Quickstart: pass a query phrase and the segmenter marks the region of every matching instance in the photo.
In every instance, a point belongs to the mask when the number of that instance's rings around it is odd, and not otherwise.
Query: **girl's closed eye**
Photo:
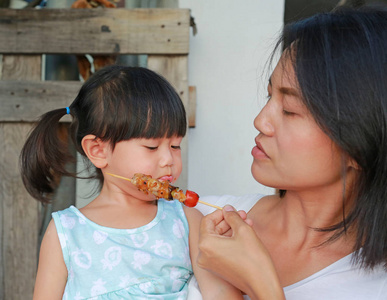
[[[150,150],[157,150],[158,148],[158,146],[143,146],[146,148]]]
[[[178,150],[182,149],[181,148],[181,146],[179,145],[171,145],[171,148]]]

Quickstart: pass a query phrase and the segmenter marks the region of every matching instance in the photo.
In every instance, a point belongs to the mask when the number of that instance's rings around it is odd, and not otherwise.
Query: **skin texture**
[[[289,190],[308,187],[312,188],[330,184],[339,181],[341,177],[341,158],[339,149],[319,127],[306,107],[302,104],[294,73],[289,62],[280,61],[272,75],[268,87],[268,101],[254,121],[254,126],[260,132],[254,141],[260,144],[267,156],[263,156],[258,150],[254,157],[251,169],[254,178],[260,183],[278,188]],[[251,151],[255,154],[256,147]]]
[[[223,209],[223,214],[216,212],[203,218],[200,233],[200,246],[199,265],[212,271],[244,291],[253,299],[285,299],[281,288],[292,284],[309,276],[351,253],[354,242],[354,234],[350,232],[332,243],[321,245],[330,237],[330,233],[323,233],[312,229],[329,227],[342,219],[343,184],[342,171],[346,171],[345,183],[348,191],[356,175],[357,167],[342,154],[340,150],[318,126],[310,113],[302,103],[295,75],[290,62],[282,58],[273,72],[268,87],[269,100],[254,121],[254,125],[259,132],[255,140],[257,146],[252,149],[253,161],[251,169],[253,177],[262,184],[287,191],[283,198],[273,195],[262,198],[248,213],[252,226],[243,221],[235,212]],[[231,226],[232,235],[227,237],[218,232],[218,223],[222,220]],[[346,203],[347,208],[352,203]]]
[[[179,176],[182,169],[180,146],[182,138],[178,137],[154,139],[133,139],[117,143],[113,149],[110,144],[99,139],[92,135],[86,135],[82,141],[82,146],[86,154],[92,163],[104,173],[109,172],[130,178],[138,172],[150,175],[154,178],[160,179],[165,176],[171,176],[175,181]],[[101,191],[97,198],[80,210],[88,219],[102,226],[124,229],[136,228],[148,224],[157,215],[157,202],[154,195],[147,195],[139,190],[133,185],[121,179],[106,175],[104,179],[104,183]],[[51,221],[44,236],[40,253],[40,257],[33,299],[62,299],[68,273],[63,258],[59,241],[54,222]],[[206,299],[215,299],[219,296],[223,299],[237,299],[242,297],[241,292],[231,285],[205,270],[198,267],[196,263],[199,226],[202,214],[194,208],[183,207],[190,227],[189,239],[191,260],[196,277]]]
[[[222,211],[218,210],[211,214],[203,218],[200,228],[200,237],[198,262],[199,266],[209,269],[220,277],[230,282],[244,292],[249,295],[251,299],[285,299],[274,266],[266,249],[255,233],[250,220],[245,220],[230,206],[226,206]],[[256,272],[254,268],[247,267],[251,265],[262,269],[266,272]],[[222,249],[222,254],[219,256],[219,249]],[[224,231],[233,234],[222,234]]]

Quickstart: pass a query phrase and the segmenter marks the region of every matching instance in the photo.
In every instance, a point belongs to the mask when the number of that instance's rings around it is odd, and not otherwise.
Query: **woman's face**
[[[325,187],[340,182],[342,172],[341,163],[341,154],[339,149],[319,127],[311,114],[302,102],[294,71],[290,61],[283,57],[273,72],[268,87],[269,100],[254,121],[254,125],[260,133],[255,139],[256,145],[252,150],[253,161],[251,170],[254,178],[263,185],[286,190],[301,190]]]

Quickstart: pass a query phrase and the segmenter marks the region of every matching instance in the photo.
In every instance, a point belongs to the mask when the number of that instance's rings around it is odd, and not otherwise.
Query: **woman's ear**
[[[86,155],[93,164],[97,168],[101,169],[107,166],[107,158],[108,152],[110,148],[110,144],[107,142],[102,141],[99,137],[98,139],[95,135],[86,135],[82,140],[81,144],[84,151]]]
[[[352,168],[356,170],[356,171],[360,171],[361,169],[357,162],[354,159],[350,158],[349,157],[348,162],[347,164],[349,168]]]

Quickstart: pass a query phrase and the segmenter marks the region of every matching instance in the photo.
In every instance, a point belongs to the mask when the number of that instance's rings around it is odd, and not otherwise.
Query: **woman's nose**
[[[257,130],[261,133],[268,136],[272,136],[274,133],[274,125],[273,118],[270,105],[267,103],[256,117],[254,120],[254,125]]]

